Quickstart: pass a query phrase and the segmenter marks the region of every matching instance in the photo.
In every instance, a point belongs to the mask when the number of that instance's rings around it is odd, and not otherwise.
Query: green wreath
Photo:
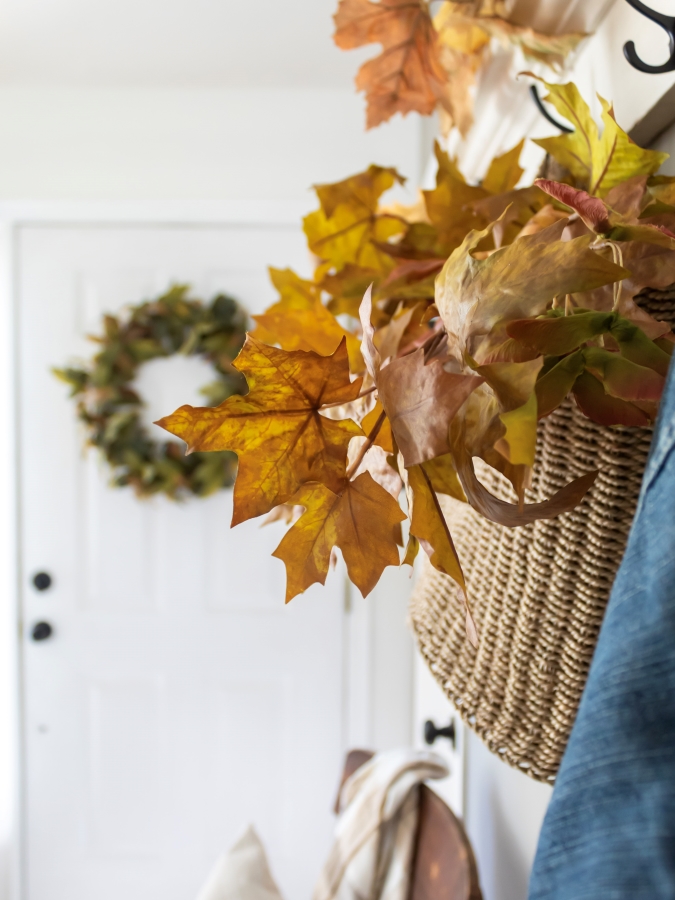
[[[112,470],[112,484],[119,487],[131,485],[139,497],[163,493],[174,499],[189,495],[206,496],[233,484],[236,472],[237,456],[229,451],[185,454],[184,444],[173,441],[158,442],[150,437],[140,418],[143,401],[133,386],[139,367],[152,359],[169,357],[178,353],[201,356],[213,365],[217,379],[202,389],[207,405],[216,406],[231,395],[247,393],[246,380],[231,364],[246,340],[247,315],[235,300],[225,295],[218,295],[208,305],[189,297],[189,285],[176,285],[160,297],[131,307],[125,317],[104,315],[104,335],[90,338],[101,345],[101,349],[86,367],[54,369],[56,375],[71,386],[71,396],[77,399],[77,416],[87,429],[87,443],[99,448]]]

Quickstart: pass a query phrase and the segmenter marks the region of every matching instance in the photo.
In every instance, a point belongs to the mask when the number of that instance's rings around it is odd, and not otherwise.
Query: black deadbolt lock
[[[432,745],[438,737],[444,737],[448,739],[454,748],[456,745],[456,736],[454,720],[452,720],[448,726],[438,728],[432,720],[426,720],[424,727],[424,739],[427,744]]]
[[[51,586],[52,582],[52,578],[48,573],[44,572],[38,572],[33,578],[33,584],[35,588],[39,591],[45,591]]]
[[[42,621],[34,624],[31,634],[34,641],[42,641],[47,639],[53,634],[53,628],[48,622]]]

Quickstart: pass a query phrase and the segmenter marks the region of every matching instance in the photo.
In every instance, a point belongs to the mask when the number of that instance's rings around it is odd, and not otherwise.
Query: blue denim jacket
[[[675,898],[675,366],[671,367],[657,427],[626,552],[615,581],[578,715],[564,756],[541,833],[530,882],[529,900],[658,900]]]

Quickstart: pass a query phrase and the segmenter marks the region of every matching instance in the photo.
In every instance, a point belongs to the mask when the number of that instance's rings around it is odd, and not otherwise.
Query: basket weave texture
[[[604,427],[589,421],[570,400],[540,423],[532,487],[527,493],[527,503],[546,499],[567,482],[596,468],[601,472],[579,507],[556,518],[513,529],[488,522],[466,504],[444,497],[440,498],[461,560],[479,634],[477,651],[466,640],[464,611],[454,582],[425,562],[410,603],[410,619],[421,652],[436,679],[461,716],[494,753],[537,780],[553,782],[575,718],[614,577],[623,554],[635,510],[652,435],[652,428]],[[675,290],[642,292],[640,305],[659,319],[675,322]],[[513,503],[516,499],[510,484],[496,471],[476,459],[477,477],[496,495]]]

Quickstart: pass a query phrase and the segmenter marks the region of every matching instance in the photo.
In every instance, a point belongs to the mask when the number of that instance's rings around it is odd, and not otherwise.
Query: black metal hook
[[[666,15],[651,9],[639,0],[626,0],[632,8],[664,29],[668,35],[670,51],[670,56],[667,62],[659,66],[655,66],[644,63],[637,54],[635,45],[632,40],[627,42],[623,48],[625,57],[631,66],[640,71],[650,74],[657,74],[675,71],[675,17]]]
[[[542,100],[538,93],[536,85],[532,84],[530,87],[530,92],[537,107],[542,115],[555,127],[564,133],[571,133],[573,129],[556,120],[548,111],[544,105]]]

